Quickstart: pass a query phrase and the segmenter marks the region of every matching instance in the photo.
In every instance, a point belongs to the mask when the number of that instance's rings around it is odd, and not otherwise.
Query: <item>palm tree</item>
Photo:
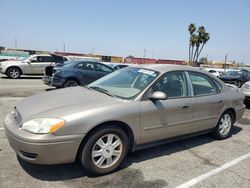
[[[188,27],[189,34],[190,34],[189,49],[189,63],[191,61],[192,57],[191,57],[193,53],[193,51],[194,43],[193,45],[194,35],[193,37],[195,30],[196,32],[196,28],[195,24],[191,23]]]
[[[189,45],[189,62],[193,63],[191,64],[197,66],[198,66],[198,58],[204,46],[210,38],[209,32],[208,34],[204,26],[200,26],[197,31],[197,33],[195,33],[196,29],[195,25],[192,23],[188,26],[188,30],[190,34]],[[193,51],[194,49],[195,47],[195,51]]]

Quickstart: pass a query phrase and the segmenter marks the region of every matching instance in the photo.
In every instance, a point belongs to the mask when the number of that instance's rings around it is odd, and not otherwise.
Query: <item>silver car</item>
[[[244,99],[245,104],[249,105],[250,103],[250,81],[249,81],[245,83],[241,86],[241,90],[242,92],[245,96],[245,101]]]
[[[119,166],[126,156],[127,152],[154,145],[168,142],[174,138],[182,138],[187,136],[207,133],[211,132],[217,139],[224,139],[230,136],[234,123],[242,117],[245,109],[243,102],[244,96],[239,90],[231,89],[217,78],[208,73],[190,67],[165,65],[144,65],[139,67],[128,67],[114,72],[84,87],[73,87],[39,94],[23,100],[15,107],[14,111],[8,114],[4,122],[6,134],[10,144],[20,158],[32,163],[45,164],[71,163],[78,159],[88,173],[100,175],[111,172]]]
[[[63,61],[63,57],[52,54],[41,54],[37,55],[32,55],[29,57],[24,58],[17,60],[13,60],[2,62],[0,66],[1,73],[6,74],[9,78],[16,79],[20,77],[22,75],[43,75],[44,73],[45,68],[49,66],[54,66],[58,63],[62,63]]]

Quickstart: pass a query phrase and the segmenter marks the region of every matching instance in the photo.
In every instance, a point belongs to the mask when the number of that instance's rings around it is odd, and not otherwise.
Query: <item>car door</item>
[[[81,85],[85,85],[90,83],[96,80],[97,78],[96,72],[95,70],[95,66],[93,62],[80,62],[80,63],[76,65],[75,70],[75,76],[76,76],[79,81],[80,79]]]
[[[27,62],[27,65],[25,67],[25,74],[32,74],[30,75],[35,74],[33,75],[38,74],[39,74],[40,70],[40,64],[39,59],[38,61],[39,56],[35,56],[31,57]]]
[[[221,93],[221,89],[217,87],[214,79],[207,75],[202,73],[189,71],[189,77],[192,84],[193,92],[193,129],[196,131],[200,131],[214,128],[216,125],[220,117],[222,109],[224,108],[224,102]]]
[[[165,74],[146,92],[144,98],[141,102],[141,143],[145,143],[173,137],[175,136],[182,135],[188,133],[192,131],[192,117],[193,101],[190,95],[190,91],[187,80],[186,73],[183,71],[173,71]],[[161,91],[167,94],[167,100],[157,100],[155,101],[149,100],[147,96],[149,96],[156,91]]]
[[[39,56],[38,59],[40,67],[38,73],[39,74],[44,74],[45,68],[53,64],[54,62],[54,58],[51,56]]]

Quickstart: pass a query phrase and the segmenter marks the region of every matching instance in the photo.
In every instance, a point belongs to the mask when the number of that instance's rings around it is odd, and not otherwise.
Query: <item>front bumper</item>
[[[70,163],[75,161],[76,155],[81,142],[84,135],[70,135],[58,136],[51,134],[35,134],[27,132],[21,129],[17,124],[14,117],[13,113],[11,113],[6,116],[4,123],[6,136],[10,144],[19,157],[26,161],[37,164],[53,164]]]
[[[43,83],[50,86],[59,87],[57,88],[63,87],[63,85],[66,80],[63,78],[56,77],[52,76],[44,76],[42,79]]]
[[[245,96],[244,103],[246,104],[250,104],[250,90],[245,88],[244,89],[244,84],[241,89],[241,91],[244,95]]]

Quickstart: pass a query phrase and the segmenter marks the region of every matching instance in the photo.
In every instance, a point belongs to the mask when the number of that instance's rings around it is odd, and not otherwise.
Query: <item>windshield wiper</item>
[[[118,96],[114,95],[107,90],[103,88],[96,86],[89,86],[91,87],[87,87],[87,88],[95,90],[108,95],[113,97],[117,97]]]

